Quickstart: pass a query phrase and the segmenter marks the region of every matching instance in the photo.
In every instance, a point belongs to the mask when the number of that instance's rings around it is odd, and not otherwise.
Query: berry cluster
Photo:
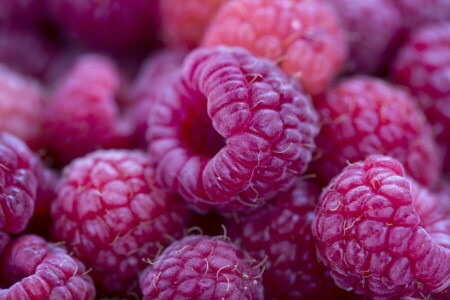
[[[0,4],[0,300],[15,299],[44,300],[74,299],[217,300],[365,299],[388,300],[450,299],[450,0],[223,0],[13,0]]]

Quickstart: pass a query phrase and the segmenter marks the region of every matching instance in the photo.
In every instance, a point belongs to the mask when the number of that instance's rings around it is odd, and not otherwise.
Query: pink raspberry
[[[265,269],[263,276],[263,281],[266,299],[332,299],[344,295],[344,291],[336,287],[330,276],[328,270],[317,260],[315,241],[311,232],[311,224],[315,216],[314,210],[321,189],[313,181],[298,181],[291,189],[278,195],[272,202],[248,216],[240,217],[237,222],[232,222],[230,227],[231,237],[236,239],[251,256],[263,262]]]
[[[120,78],[113,62],[104,57],[96,55],[85,55],[78,59],[73,67],[57,85],[46,111],[45,120],[47,145],[51,154],[62,165],[66,164],[75,158],[86,154],[100,148],[118,148],[128,146],[130,131],[129,125],[120,119],[118,106],[115,99],[120,89]]]
[[[10,70],[4,66],[0,65],[0,131],[8,132],[16,136],[28,144],[29,147],[36,150],[42,145],[42,137],[41,139],[44,107],[44,94],[40,85],[36,82]]]
[[[220,7],[224,3],[228,1],[228,0],[171,0],[161,1],[161,17],[163,36],[167,43],[172,46],[184,47],[190,49],[197,47],[200,43],[206,29]]]
[[[247,209],[260,205],[278,192],[291,186],[297,177],[303,173],[311,158],[314,138],[318,131],[316,114],[309,101],[296,82],[285,74],[273,63],[255,57],[243,49],[222,47],[215,49],[201,48],[193,51],[185,60],[181,72],[173,81],[173,86],[165,89],[161,101],[155,104],[148,133],[150,145],[149,150],[151,159],[156,166],[157,178],[165,187],[176,190],[191,204],[204,211],[206,206],[210,205],[219,209]]]
[[[276,1],[268,0],[243,0],[226,2],[220,9],[204,36],[203,46],[215,46],[220,45],[241,46],[258,56],[262,56],[278,63],[285,72],[297,78],[308,93],[316,94],[325,91],[328,85],[342,66],[345,59],[346,47],[344,32],[340,26],[334,11],[323,2],[315,0],[280,0]]]
[[[140,277],[140,284],[145,300],[156,299],[166,300],[179,299],[225,299],[256,300],[263,299],[263,289],[261,277],[262,270],[258,266],[256,261],[236,246],[222,237],[190,236],[173,243],[158,257],[156,262],[143,271]]]
[[[340,19],[345,30],[346,28],[349,47],[349,57],[347,63],[347,70],[352,73],[377,73],[382,69],[390,55],[392,55],[392,47],[401,27],[401,17],[395,6],[388,0],[366,0],[362,1],[348,0],[327,0],[328,3],[332,5]]]
[[[82,0],[73,1],[71,0],[48,0],[48,6],[54,17],[61,25],[78,38],[91,46],[104,49],[119,51],[130,51],[130,48],[141,48],[152,42],[157,32],[158,0],[112,0],[104,1]]]
[[[161,89],[165,88],[166,82],[170,81],[174,73],[179,70],[184,58],[186,54],[183,50],[176,49],[165,49],[153,55],[145,61],[131,89],[131,96],[132,101],[131,106],[127,112],[126,117],[134,127],[134,139],[140,147],[147,148],[146,133],[148,126],[148,120],[153,103],[158,100]]]
[[[376,299],[399,299],[403,297],[425,298],[432,292],[440,292],[450,284],[450,256],[448,220],[447,214],[446,227],[442,227],[441,219],[434,219],[435,214],[434,209],[427,210],[437,200],[429,195],[420,194],[423,188],[414,186],[404,175],[402,165],[396,160],[390,157],[378,155],[371,155],[365,161],[356,163],[345,168],[323,191],[317,211],[317,216],[312,225],[314,235],[318,242],[317,247],[321,260],[330,270],[336,284],[342,288]]]
[[[446,167],[450,172],[450,142],[449,138],[450,132],[450,29],[450,23],[441,23],[443,24],[430,25],[423,28],[414,33],[409,42],[400,51],[393,65],[392,74],[395,82],[402,85],[406,86],[411,94],[415,96],[430,122],[434,127],[438,140],[444,148],[447,153],[446,158]]]
[[[19,299],[50,300],[71,299],[88,300],[95,299],[95,288],[92,279],[87,273],[85,266],[82,263],[68,255],[65,250],[53,244],[47,242],[40,237],[33,235],[27,235],[18,238],[9,245],[0,262],[0,287],[0,299]]]
[[[125,150],[105,150],[93,152],[85,157],[74,160],[65,170],[58,186],[57,197],[52,206],[53,233],[56,240],[64,241],[68,248],[89,267],[93,267],[92,276],[100,288],[107,293],[125,295],[133,293],[137,288],[138,272],[146,266],[142,258],[153,259],[161,248],[180,236],[187,221],[187,212],[177,197],[155,187],[153,170],[149,165],[149,160],[144,153]]]
[[[342,168],[351,163],[364,159],[369,154],[384,154],[392,156],[402,162],[410,175],[423,184],[430,186],[436,183],[440,173],[441,163],[440,155],[429,125],[419,108],[414,105],[414,100],[407,94],[398,88],[378,79],[366,77],[355,77],[343,81],[325,95],[315,98],[315,103],[322,122],[322,128],[316,140],[319,158],[312,165],[312,169],[326,182],[339,173]]]

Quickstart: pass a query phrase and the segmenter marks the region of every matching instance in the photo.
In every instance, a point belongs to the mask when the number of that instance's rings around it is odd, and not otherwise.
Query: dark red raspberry
[[[66,164],[75,158],[100,148],[115,148],[127,146],[130,133],[129,125],[120,119],[118,106],[115,100],[120,88],[120,78],[113,62],[102,56],[96,55],[85,55],[78,59],[72,69],[68,71],[64,78],[57,86],[45,115],[45,125],[47,144],[50,152],[60,164]]]
[[[44,94],[42,89],[38,83],[19,74],[12,71],[4,66],[0,65],[0,130],[11,133],[27,143],[32,149],[38,149],[42,144],[42,128],[44,105]]]
[[[450,284],[450,249],[448,243],[450,232],[443,231],[439,220],[432,219],[435,214],[431,209],[428,213],[426,209],[433,206],[434,197],[418,195],[422,187],[418,191],[404,175],[402,165],[396,160],[390,157],[378,155],[371,155],[363,162],[359,162],[345,168],[323,191],[317,211],[317,217],[313,223],[313,233],[318,241],[317,248],[322,261],[330,270],[337,285],[345,289],[376,299],[396,299],[407,297],[425,298],[432,292],[443,291]]]
[[[134,127],[134,139],[140,147],[147,148],[146,133],[148,126],[148,120],[152,106],[159,96],[161,89],[165,88],[166,83],[171,80],[175,72],[179,70],[185,56],[187,52],[177,49],[164,49],[150,57],[143,65],[137,77],[136,81],[132,87],[131,96],[132,101],[131,106],[127,112],[126,117]]]
[[[415,96],[430,122],[434,127],[437,138],[444,148],[447,153],[446,158],[446,167],[450,172],[450,139],[448,138],[450,134],[450,23],[443,23],[424,27],[413,34],[410,41],[400,51],[393,65],[392,72],[393,78],[396,83],[406,86],[411,94]]]
[[[193,51],[184,62],[181,73],[173,82],[173,87],[165,88],[162,100],[155,104],[148,133],[150,143],[149,150],[151,159],[156,166],[157,177],[164,186],[181,193],[188,202],[197,206],[200,210],[209,205],[221,209],[247,209],[259,205],[280,191],[292,185],[298,175],[303,173],[311,158],[314,138],[318,131],[316,114],[309,99],[302,91],[297,83],[285,74],[273,63],[255,57],[243,49],[222,47],[215,49],[201,48]]]
[[[10,238],[9,234],[0,230],[0,253],[1,255],[8,244],[10,240]]]
[[[95,299],[95,288],[92,279],[87,273],[85,266],[82,263],[68,255],[66,251],[54,244],[48,243],[40,237],[33,235],[27,235],[18,238],[9,245],[0,262],[0,299],[17,299],[50,300],[71,299],[88,300]]]
[[[72,33],[81,40],[92,46],[104,49],[122,51],[130,51],[130,48],[135,48],[142,47],[149,44],[155,37],[157,30],[158,4],[159,0],[112,0],[104,1],[82,0],[73,1],[71,0],[49,0],[49,8],[55,18],[61,25]]]
[[[256,300],[263,299],[263,289],[261,275],[262,271],[255,260],[236,246],[222,237],[190,236],[173,243],[141,274],[140,284],[145,300],[156,299],[166,300],[179,299],[205,299]]]
[[[197,47],[200,43],[203,37],[204,33],[210,22],[212,20],[220,6],[228,0],[191,0],[187,1],[183,0],[165,0],[161,2],[161,17],[163,37],[167,43],[172,46],[184,47],[189,49]]]
[[[220,8],[205,34],[203,46],[216,46],[220,45],[241,46],[258,56],[262,56],[278,63],[284,71],[298,79],[308,93],[316,94],[325,91],[328,85],[342,66],[345,60],[346,46],[344,32],[340,25],[334,12],[330,7],[321,1],[311,0],[280,0],[276,1],[268,0],[243,0],[227,2]]]
[[[38,183],[35,167],[37,163],[37,157],[22,141],[11,135],[5,132],[0,132],[0,231],[15,233],[19,233],[24,230],[33,213],[35,202]]]
[[[314,210],[321,189],[313,181],[298,181],[294,187],[278,196],[270,203],[248,216],[238,218],[238,222],[232,221],[229,228],[231,237],[237,241],[250,255],[264,263],[265,270],[263,274],[263,281],[266,299],[336,299],[340,296],[344,296],[344,291],[337,287],[332,280],[327,269],[317,260],[315,240],[311,232],[311,224],[315,216]]]
[[[348,0],[327,0],[327,2],[333,6],[341,20],[343,27],[346,29],[349,46],[349,56],[346,68],[348,72],[355,73],[377,73],[382,69],[387,59],[392,53],[392,47],[401,27],[401,17],[395,6],[388,0],[366,0],[362,1]]]
[[[315,104],[322,121],[322,128],[316,140],[319,158],[312,165],[312,169],[326,182],[339,173],[347,164],[362,160],[369,154],[384,154],[392,156],[402,162],[410,175],[423,184],[431,186],[436,183],[440,173],[441,163],[439,152],[430,127],[422,113],[410,96],[398,88],[378,79],[366,77],[355,77],[343,81],[326,94],[315,99]]]
[[[52,206],[53,233],[56,240],[64,241],[68,248],[89,267],[93,267],[92,276],[102,290],[108,293],[124,294],[135,292],[137,288],[138,272],[146,266],[142,258],[154,258],[163,246],[167,245],[174,239],[181,236],[187,217],[187,213],[179,198],[155,187],[153,170],[149,165],[149,160],[144,153],[125,150],[104,150],[93,152],[85,157],[74,160],[64,171],[63,176],[58,186],[58,195]]]
[[[0,28],[6,28],[4,27],[13,28],[30,28],[34,26],[43,20],[45,8],[45,1],[37,0],[6,0],[2,2],[2,7],[0,11]]]

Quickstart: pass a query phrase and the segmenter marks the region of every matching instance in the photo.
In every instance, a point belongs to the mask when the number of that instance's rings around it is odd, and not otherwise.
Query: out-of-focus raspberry
[[[434,126],[434,130],[438,140],[444,148],[446,169],[450,172],[450,141],[449,137],[450,133],[450,22],[426,26],[414,32],[409,42],[402,48],[393,64],[392,71],[393,78],[395,82],[404,86],[408,89],[411,94],[415,96],[419,104],[424,111],[430,123]]]
[[[349,47],[349,56],[347,62],[346,71],[353,73],[378,73],[384,66],[388,57],[392,55],[392,47],[401,27],[401,17],[395,6],[388,0],[366,0],[362,1],[348,0],[327,0],[328,3],[332,5],[340,19],[343,26],[346,30]]]
[[[184,47],[189,49],[197,47],[200,43],[203,37],[204,33],[220,6],[229,0],[165,0],[161,2],[161,18],[163,37],[167,44],[178,47]]]
[[[95,297],[95,288],[92,279],[87,273],[85,266],[82,263],[68,255],[66,251],[56,245],[48,243],[40,237],[33,235],[27,235],[18,238],[10,244],[0,261],[0,299],[21,299],[44,300],[76,299],[83,300],[93,300]]]
[[[276,1],[268,0],[243,0],[227,2],[220,8],[205,34],[203,46],[216,46],[220,45],[241,46],[258,56],[262,56],[278,63],[284,71],[298,79],[308,93],[316,94],[325,91],[328,85],[344,64],[346,50],[345,35],[332,8],[321,1],[313,0],[280,0]]]
[[[156,168],[157,179],[167,188],[178,191],[188,202],[199,210],[207,210],[209,205],[220,210],[247,210],[260,205],[280,191],[289,188],[298,176],[304,172],[312,156],[314,138],[318,131],[316,114],[310,101],[295,81],[284,73],[274,64],[266,60],[255,57],[241,48],[220,47],[216,49],[201,48],[193,51],[185,60],[180,74],[173,81],[173,86],[163,90],[162,99],[154,105],[148,132],[150,157]]]
[[[439,177],[441,168],[441,157],[430,126],[420,109],[416,106],[413,98],[400,89],[378,79],[367,77],[355,77],[343,81],[332,89],[326,94],[316,98],[314,102],[321,118],[322,128],[316,139],[318,151],[318,158],[312,163],[312,170],[317,173],[323,181],[327,182],[348,164],[364,159],[368,154],[384,154],[392,156],[403,163],[407,172],[415,179],[424,184],[430,186],[436,183]]]
[[[64,241],[69,250],[89,267],[93,269],[92,276],[106,295],[118,295],[129,296],[137,290],[138,273],[146,266],[143,258],[154,259],[158,252],[173,240],[180,237],[187,221],[188,214],[179,198],[155,187],[153,170],[150,166],[148,156],[141,152],[124,150],[102,150],[90,154],[85,157],[74,160],[65,170],[58,186],[57,197],[52,206],[53,232],[54,238],[59,241]]]
[[[128,146],[130,136],[130,126],[120,118],[120,114],[116,99],[120,89],[120,79],[118,71],[112,61],[102,56],[96,55],[84,55],[77,60],[74,65],[57,85],[45,113],[45,130],[47,146],[51,155],[62,165],[66,164],[75,158],[101,148],[119,148]]]
[[[130,51],[130,48],[139,48],[144,47],[153,41],[158,30],[158,0],[110,0],[104,1],[82,0],[73,1],[71,0],[48,0],[49,8],[56,20],[65,28],[78,38],[91,46],[104,49],[116,51]]]
[[[44,93],[41,87],[38,83],[15,72],[0,64],[0,131],[8,132],[16,136],[28,144],[28,146],[35,150],[42,146],[42,128],[44,105]]]
[[[298,181],[292,188],[285,192],[280,194],[271,202],[250,215],[238,218],[238,222],[231,220],[229,228],[230,236],[234,239],[254,258],[260,260],[265,270],[263,274],[263,281],[266,299],[337,299],[344,296],[344,291],[336,286],[331,278],[328,270],[318,260],[316,254],[316,244],[311,232],[311,224],[315,216],[314,210],[320,193],[320,188],[313,181]]]
[[[45,1],[39,0],[5,0],[1,2],[0,17],[0,28],[31,28],[35,26],[44,19],[45,5]]]
[[[127,112],[125,117],[130,120],[134,127],[133,134],[137,145],[145,149],[147,148],[146,132],[148,127],[148,120],[152,106],[160,96],[161,90],[166,88],[167,82],[171,81],[174,76],[175,72],[179,70],[181,66],[186,53],[185,51],[177,49],[165,49],[153,55],[145,61],[132,87],[131,94],[131,106]]]
[[[450,282],[450,256],[448,223],[448,216],[441,222],[434,209],[428,210],[438,198],[422,193],[424,188],[417,186],[405,177],[402,165],[396,160],[390,157],[378,155],[371,155],[365,161],[356,163],[345,168],[323,191],[317,211],[317,217],[313,223],[313,233],[318,241],[317,248],[321,259],[330,270],[337,285],[347,290],[352,290],[359,294],[378,299],[399,299],[403,297],[423,298],[434,292],[439,292],[447,288]]]
[[[262,271],[257,261],[241,250],[235,245],[221,237],[190,236],[173,243],[158,257],[156,261],[143,272],[140,277],[140,286],[144,296],[144,300],[156,299],[163,300],[188,299],[224,299],[259,300],[263,299],[263,289],[261,275]]]

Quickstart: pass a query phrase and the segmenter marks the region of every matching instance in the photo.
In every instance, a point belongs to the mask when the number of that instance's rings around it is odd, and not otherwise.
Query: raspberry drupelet
[[[113,62],[105,57],[100,55],[86,54],[76,60],[73,66],[56,86],[54,93],[45,113],[45,131],[47,146],[50,153],[56,160],[59,165],[65,165],[75,158],[101,148],[120,148],[128,146],[132,127],[121,119],[118,105],[115,100],[120,91],[120,75]]]
[[[71,257],[65,250],[54,244],[48,243],[40,237],[35,235],[26,235],[18,238],[11,243],[1,258],[0,263],[0,299],[21,299],[44,300],[76,299],[83,300],[91,300],[95,299],[95,289],[93,281],[85,267],[81,262]]]
[[[440,153],[430,126],[412,97],[399,88],[379,79],[360,76],[344,80],[325,94],[318,97],[314,100],[322,125],[321,131],[316,139],[318,159],[311,164],[311,168],[325,184],[343,168],[348,164],[361,160],[371,154],[384,154],[392,156],[402,162],[408,174],[424,185],[430,186],[435,185],[440,174],[442,162]]]
[[[390,157],[379,155],[371,155],[366,160],[347,167],[329,183],[322,193],[317,211],[317,216],[312,225],[313,233],[318,242],[317,247],[321,260],[330,270],[337,285],[344,289],[376,299],[399,299],[403,297],[424,298],[430,294],[445,290],[450,282],[450,252],[448,214],[443,217],[434,209],[440,205],[432,202],[439,201],[439,197],[434,197],[428,192],[422,192],[423,188],[405,177],[402,165],[396,160]]]
[[[409,42],[401,49],[394,62],[392,68],[392,77],[395,82],[406,87],[412,95],[414,95],[420,106],[424,111],[429,121],[433,126],[439,143],[443,146],[446,157],[445,163],[447,171],[450,172],[450,139],[448,138],[450,134],[450,26],[450,22],[437,24],[429,25],[418,30],[413,33]]]
[[[64,242],[68,249],[88,267],[92,268],[92,276],[105,295],[115,295],[130,296],[138,290],[138,272],[146,266],[142,258],[154,258],[159,251],[174,239],[180,237],[188,220],[188,213],[178,197],[155,187],[153,170],[145,153],[127,150],[100,150],[75,160],[65,169],[58,187],[57,199],[53,203],[52,210],[53,226],[52,230],[55,240]]]
[[[238,216],[237,221],[230,219],[228,230],[231,238],[235,240],[238,244],[254,258],[264,262],[263,282],[266,299],[336,299],[340,296],[345,296],[345,292],[335,285],[327,269],[318,259],[316,255],[316,243],[311,231],[311,224],[315,216],[314,210],[321,190],[317,184],[310,180],[298,180],[294,186],[287,191],[280,194],[265,206],[247,216]]]
[[[154,107],[148,132],[150,157],[156,168],[157,179],[166,187],[179,192],[188,202],[199,210],[207,210],[209,205],[219,210],[249,209],[258,206],[281,190],[286,189],[293,184],[296,178],[304,172],[312,156],[314,138],[318,132],[317,117],[309,99],[294,80],[281,71],[276,65],[266,60],[257,58],[241,48],[220,47],[215,49],[200,48],[192,52],[185,60],[181,71],[166,90],[162,98]]]
[[[342,67],[346,56],[346,44],[344,31],[340,25],[334,11],[325,2],[314,0],[276,0],[242,0],[240,1],[229,1],[220,8],[205,34],[202,45],[208,47],[222,45],[244,47],[255,55],[267,58],[277,63],[287,73],[295,77],[304,87],[306,92],[313,94],[324,92],[329,84]]]
[[[241,300],[263,300],[262,270],[257,261],[223,237],[200,236],[189,236],[173,243],[140,275],[140,286],[145,300],[155,299],[162,300],[189,299],[218,299]]]

